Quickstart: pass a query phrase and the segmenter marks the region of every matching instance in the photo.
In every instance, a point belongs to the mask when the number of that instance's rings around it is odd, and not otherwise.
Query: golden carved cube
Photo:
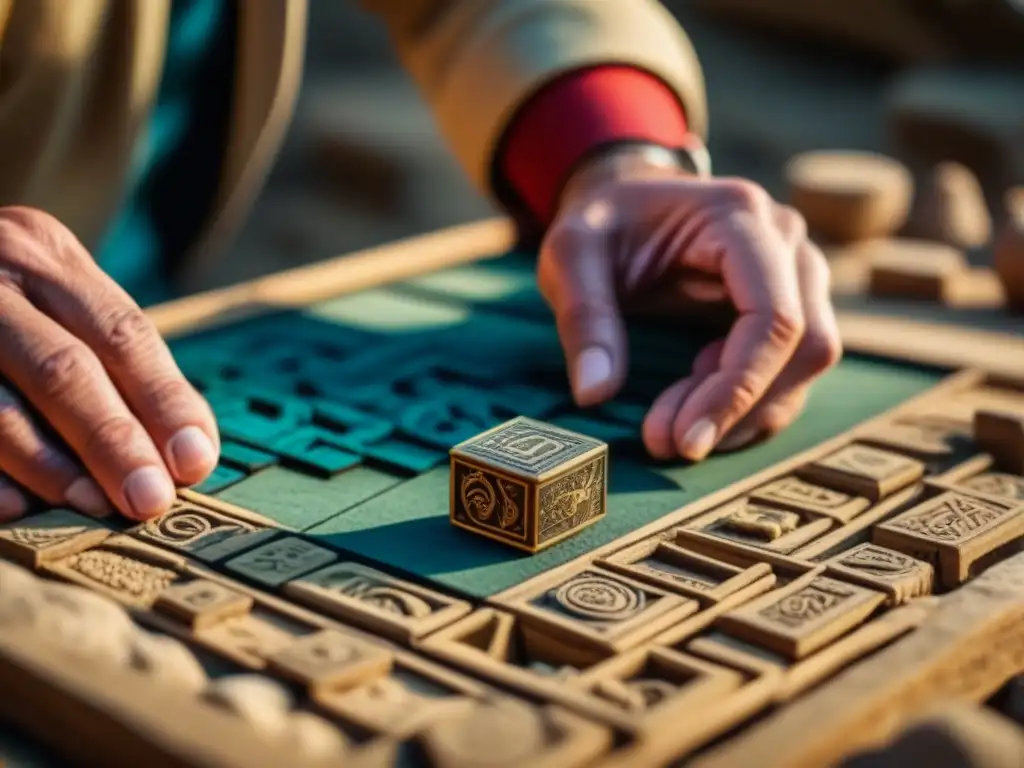
[[[528,552],[538,552],[598,521],[606,513],[608,447],[601,441],[545,423],[521,417],[496,427],[450,449],[451,469],[450,520],[453,525]]]

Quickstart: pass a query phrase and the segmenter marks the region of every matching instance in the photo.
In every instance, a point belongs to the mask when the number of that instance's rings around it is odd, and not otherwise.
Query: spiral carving
[[[462,480],[460,488],[460,496],[463,507],[468,515],[473,519],[481,523],[489,521],[494,514],[497,504],[497,497],[494,489],[490,482],[482,472],[478,471],[467,472]]]

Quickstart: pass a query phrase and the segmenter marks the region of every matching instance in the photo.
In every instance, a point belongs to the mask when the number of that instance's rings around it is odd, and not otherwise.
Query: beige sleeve
[[[491,168],[496,147],[518,107],[543,85],[565,72],[599,64],[629,64],[658,76],[677,93],[692,130],[704,136],[708,120],[701,69],[687,36],[657,0],[362,0],[362,5],[385,21],[401,60],[419,86],[459,161],[481,190],[489,193]]]

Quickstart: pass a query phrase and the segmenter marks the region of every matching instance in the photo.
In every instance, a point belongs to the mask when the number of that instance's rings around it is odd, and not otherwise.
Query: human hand
[[[635,162],[608,164],[609,172],[584,174],[571,182],[540,250],[537,281],[554,314],[569,368],[574,397],[580,406],[594,405],[613,397],[624,383],[629,362],[623,314],[639,306],[678,312],[728,301],[737,315],[727,337],[705,347],[697,356],[690,374],[666,389],[651,406],[643,426],[643,440],[650,455],[663,460],[679,456],[697,462],[714,450],[733,450],[780,431],[793,422],[803,408],[811,382],[840,359],[841,342],[829,294],[829,270],[821,251],[808,240],[804,219],[793,209],[775,202],[762,188],[746,180],[702,178],[637,157]]]
[[[14,519],[26,511],[27,499],[18,485],[53,505],[67,505],[92,515],[108,514],[113,506],[133,519],[146,519],[165,512],[173,501],[176,485],[194,484],[205,478],[216,464],[220,441],[211,409],[182,375],[158,332],[131,298],[105,274],[71,232],[51,216],[31,208],[0,208],[0,397],[0,520]]]

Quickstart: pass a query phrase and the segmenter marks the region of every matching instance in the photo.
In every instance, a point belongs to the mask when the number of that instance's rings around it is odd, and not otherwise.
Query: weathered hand
[[[541,291],[554,311],[576,401],[583,406],[596,404],[614,396],[626,380],[628,355],[623,315],[637,306],[681,311],[694,303],[732,303],[737,317],[726,338],[708,345],[699,353],[690,375],[668,388],[654,401],[643,426],[644,445],[655,458],[702,460],[714,449],[732,450],[779,431],[793,422],[803,407],[811,381],[838,361],[842,349],[829,294],[829,271],[822,253],[807,237],[804,221],[795,210],[775,202],[761,187],[745,180],[702,178],[663,168],[638,169],[635,165],[629,171],[570,191],[541,247],[538,278]]]
[[[193,484],[205,478],[216,464],[219,442],[215,421],[207,404],[181,374],[164,342],[140,308],[102,271],[72,233],[53,217],[28,208],[0,208],[0,374],[6,380],[0,391],[0,519],[12,519],[25,512],[27,499],[13,481],[53,505],[67,505],[97,516],[111,511],[113,505],[131,518],[146,519],[168,510],[177,484]],[[62,439],[53,440],[43,421]]]

